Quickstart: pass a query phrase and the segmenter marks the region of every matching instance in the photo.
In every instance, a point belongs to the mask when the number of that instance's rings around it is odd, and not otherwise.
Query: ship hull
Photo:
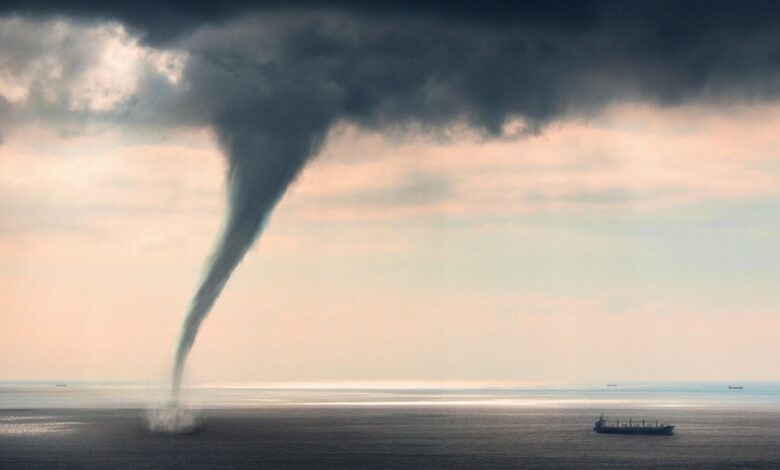
[[[669,436],[673,435],[674,426],[646,427],[607,427],[603,426],[594,428],[595,432],[603,434],[615,434],[638,435],[646,435]]]

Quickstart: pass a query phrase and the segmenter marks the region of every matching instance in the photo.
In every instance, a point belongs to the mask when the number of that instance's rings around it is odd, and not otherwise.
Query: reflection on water
[[[33,417],[27,416],[4,416],[0,417],[0,422],[7,421],[22,421],[37,420],[52,419],[56,418],[55,416],[45,415],[37,415]]]
[[[329,406],[393,407],[438,406],[479,406],[607,409],[616,407],[629,408],[745,408],[780,409],[780,383],[745,383],[743,390],[730,390],[727,383],[620,384],[617,388],[604,385],[582,386],[535,386],[496,384],[453,383],[427,384],[396,383],[388,384],[289,384],[228,383],[191,386],[183,391],[183,403],[190,408],[247,408]],[[164,384],[120,383],[69,383],[67,387],[57,387],[55,383],[35,382],[0,382],[0,409],[83,408],[126,408],[157,409],[168,400],[169,389]]]
[[[31,436],[54,433],[65,433],[74,431],[83,422],[73,421],[62,421],[63,417],[47,416],[37,415],[39,416],[8,416],[0,417],[0,436]]]

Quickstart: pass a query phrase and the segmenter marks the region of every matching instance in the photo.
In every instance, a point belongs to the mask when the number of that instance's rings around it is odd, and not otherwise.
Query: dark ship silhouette
[[[654,435],[671,436],[673,433],[674,426],[665,424],[658,425],[658,421],[648,421],[644,420],[638,421],[631,419],[621,425],[620,420],[616,420],[614,424],[609,422],[602,413],[600,418],[596,422],[593,430],[598,433],[607,434],[625,434],[648,435]]]

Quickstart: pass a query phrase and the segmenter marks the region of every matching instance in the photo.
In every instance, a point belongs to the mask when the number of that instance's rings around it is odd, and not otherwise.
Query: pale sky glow
[[[635,380],[776,380],[780,375],[780,290],[780,105],[771,101],[663,104],[627,99],[590,112],[572,112],[554,120],[534,135],[490,138],[459,121],[438,132],[342,123],[331,129],[321,154],[310,163],[277,206],[266,229],[237,270],[203,326],[187,366],[189,378],[202,381],[316,381],[473,380],[586,383]],[[63,20],[28,20],[13,16],[0,19],[0,44],[13,40],[19,47],[0,49],[0,380],[93,379],[167,379],[180,323],[224,219],[226,163],[212,130],[197,120],[156,116],[146,101],[134,99],[142,88],[156,105],[167,89],[180,90],[188,54],[175,48],[151,48],[117,22],[79,24]],[[210,50],[198,42],[220,32],[207,31],[190,38],[206,57]],[[4,104],[15,108],[5,120]]]
[[[265,236],[249,255],[206,324],[193,355],[191,375],[200,380],[396,380],[472,379],[546,381],[773,379],[779,368],[767,359],[778,353],[776,229],[780,139],[772,131],[780,122],[780,108],[756,107],[717,112],[702,108],[658,109],[625,105],[588,120],[562,123],[535,137],[486,143],[465,132],[447,140],[379,135],[343,128],[332,134],[322,156],[308,168],[275,213]],[[18,131],[0,147],[1,229],[0,268],[0,370],[4,379],[87,378],[159,378],[164,376],[181,315],[221,220],[224,163],[207,132],[132,137],[114,130],[63,137],[38,125]]]

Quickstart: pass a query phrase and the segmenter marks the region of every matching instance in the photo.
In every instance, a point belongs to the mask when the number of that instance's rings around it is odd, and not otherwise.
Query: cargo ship
[[[617,420],[613,422],[608,421],[603,414],[596,422],[593,430],[598,433],[607,434],[625,434],[648,435],[654,435],[671,436],[675,426],[666,424],[658,424],[658,421],[640,420],[629,419],[628,422]]]

